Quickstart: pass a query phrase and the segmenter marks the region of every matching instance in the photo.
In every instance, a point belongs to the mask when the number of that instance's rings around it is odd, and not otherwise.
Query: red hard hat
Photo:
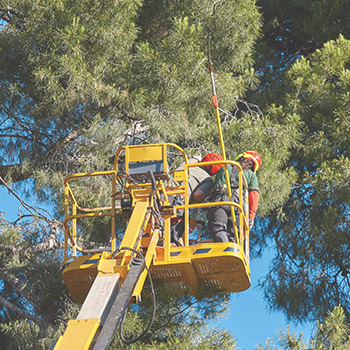
[[[260,167],[262,163],[262,158],[258,152],[252,151],[246,151],[238,156],[235,160],[239,161],[241,157],[246,158],[253,160],[254,164],[254,172],[256,172]]]
[[[201,161],[203,162],[216,161],[223,160],[223,158],[220,154],[216,153],[209,153],[203,157]],[[211,176],[216,174],[219,169],[224,165],[222,164],[215,164],[213,165],[209,165],[205,166],[208,172]]]

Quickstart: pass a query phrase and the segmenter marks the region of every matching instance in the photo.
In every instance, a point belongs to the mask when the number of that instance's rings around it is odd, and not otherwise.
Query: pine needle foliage
[[[0,0],[0,138],[0,176],[8,183],[15,183],[21,198],[28,194],[31,200],[37,200],[51,207],[56,219],[25,205],[18,220],[11,222],[3,218],[0,234],[1,307],[1,338],[9,349],[19,349],[28,344],[27,349],[42,349],[54,342],[65,327],[66,321],[76,314],[77,307],[68,296],[60,276],[63,237],[62,232],[63,180],[67,174],[111,169],[116,149],[123,144],[166,141],[178,143],[191,154],[197,152],[203,154],[218,149],[208,70],[208,52],[215,70],[221,107],[228,112],[235,110],[237,103],[257,81],[252,65],[253,46],[259,37],[261,18],[254,0],[244,1],[178,1],[84,0],[77,2],[66,0]],[[212,320],[225,310],[228,300],[226,296],[220,299],[206,298],[195,304],[192,299],[181,299],[164,305],[169,318],[168,328],[162,327],[161,317],[156,323],[156,331],[134,348],[167,348],[228,349],[234,346],[233,336],[224,330],[205,330],[206,321]],[[76,188],[86,206],[107,202],[109,182],[106,178],[89,184],[77,183]],[[99,243],[96,232],[104,231],[105,223],[100,221],[84,225],[83,244]],[[140,310],[126,321],[136,326],[147,317]],[[184,305],[193,305],[189,310],[180,313]]]
[[[289,326],[286,332],[282,332],[278,340],[276,345],[273,339],[266,341],[266,346],[259,345],[257,350],[335,350],[347,350],[350,346],[350,330],[349,325],[346,321],[344,312],[341,306],[336,306],[332,311],[328,313],[324,321],[325,322],[317,322],[317,326],[313,336],[308,340],[304,341],[302,332],[298,335],[291,332]]]
[[[277,252],[271,270],[263,284],[270,307],[276,310],[284,310],[288,317],[299,320],[323,318],[335,305],[342,305],[347,318],[349,318],[349,208],[349,151],[350,147],[348,135],[350,130],[349,117],[349,66],[350,42],[340,35],[337,40],[327,42],[323,48],[318,50],[308,59],[302,58],[289,68],[285,82],[287,89],[281,109],[288,115],[297,115],[302,125],[298,145],[292,150],[290,160],[286,165],[293,167],[297,175],[291,194],[283,208],[284,220],[276,220],[277,215],[268,223],[265,232],[276,242]]]

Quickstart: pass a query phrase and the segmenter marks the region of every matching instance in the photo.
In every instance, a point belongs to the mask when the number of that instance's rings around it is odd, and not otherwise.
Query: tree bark
[[[0,303],[4,305],[7,308],[15,313],[21,318],[25,319],[29,319],[33,321],[40,327],[47,329],[48,327],[52,327],[52,325],[44,320],[31,314],[27,312],[26,312],[0,296]]]
[[[23,297],[30,302],[34,304],[38,304],[39,303],[39,299],[38,299],[29,291],[27,286],[18,279],[18,278],[11,275],[6,271],[8,270],[4,268],[0,269],[0,278],[4,280],[6,282],[13,288]]]

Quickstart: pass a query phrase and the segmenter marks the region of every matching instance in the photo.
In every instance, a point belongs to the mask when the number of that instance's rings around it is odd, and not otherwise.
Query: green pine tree
[[[308,59],[302,58],[295,62],[288,71],[285,81],[286,91],[280,109],[287,115],[297,115],[302,123],[301,134],[297,147],[293,148],[288,166],[292,166],[297,171],[298,177],[293,186],[291,195],[283,208],[283,217],[278,213],[265,221],[266,227],[263,235],[269,235],[275,242],[277,251],[271,270],[263,284],[269,305],[272,309],[285,311],[288,317],[299,320],[321,318],[336,305],[342,305],[347,318],[349,318],[349,231],[349,184],[350,178],[349,163],[349,102],[350,72],[349,68],[350,44],[342,35],[337,40],[326,43],[323,48],[318,50]]]
[[[336,306],[333,310],[328,313],[323,323],[321,322],[317,322],[317,326],[313,336],[308,340],[304,341],[302,332],[298,335],[291,333],[289,327],[286,332],[282,332],[277,342],[278,345],[274,344],[277,343],[272,339],[266,340],[266,346],[259,345],[257,350],[273,350],[277,349],[286,350],[347,350],[350,346],[350,330],[349,325],[345,320],[345,315],[343,310],[340,306]]]
[[[249,146],[263,153],[266,165],[261,182],[266,184],[269,174],[281,174],[276,188],[286,195],[291,181],[288,176],[292,170],[282,170],[290,148],[295,142],[297,119],[289,118],[282,124],[264,117],[257,108],[244,101],[245,94],[258,83],[253,68],[253,47],[258,37],[261,24],[258,8],[253,0],[215,3],[208,1],[112,1],[0,0],[1,29],[0,34],[0,110],[1,158],[0,175],[3,184],[12,182],[21,199],[26,195],[51,206],[54,217],[22,203],[20,218],[14,222],[2,218],[0,239],[1,303],[1,338],[9,349],[47,349],[64,329],[66,321],[76,315],[77,307],[68,296],[60,276],[62,256],[62,231],[63,177],[74,172],[110,169],[114,153],[121,144],[136,142],[176,142],[191,154],[218,151],[219,147],[214,112],[210,99],[211,89],[208,71],[208,52],[213,65],[222,115],[225,137],[228,147],[228,156],[233,157]],[[231,349],[236,341],[225,331],[205,330],[206,323],[224,311],[228,301],[227,296],[197,301],[193,299],[164,300],[165,305],[154,325],[154,331],[134,348],[164,348]],[[80,190],[87,204],[105,200],[105,181],[95,182],[90,192],[81,186]],[[277,191],[271,201],[262,201],[262,214],[270,212],[282,203]],[[127,324],[142,325],[147,317],[131,314]],[[271,141],[277,137],[283,144],[283,152],[276,153]],[[95,238],[96,226],[86,226],[85,239]],[[193,305],[188,311],[186,305]]]

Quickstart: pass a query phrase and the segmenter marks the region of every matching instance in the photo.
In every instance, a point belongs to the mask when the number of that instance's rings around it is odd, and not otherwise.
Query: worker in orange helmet
[[[249,206],[249,225],[251,229],[253,226],[259,201],[259,187],[256,173],[262,163],[262,159],[259,153],[254,151],[246,151],[234,159],[239,163],[241,167],[248,186]],[[209,231],[215,242],[234,242],[234,232],[233,223],[231,215],[231,211],[229,206],[219,206],[209,208],[208,215],[209,224],[208,222]],[[224,168],[221,168],[217,173],[212,193],[210,197],[210,201],[218,202],[221,201],[228,201],[229,199],[226,186],[226,182]],[[238,202],[238,168],[228,163],[227,168],[231,184],[232,198],[234,202]],[[238,210],[235,210],[236,214],[236,224],[238,221]]]
[[[208,165],[196,168],[190,168],[189,175],[190,173],[189,181],[190,199],[189,203],[200,203],[204,201],[206,197],[210,194],[213,187],[214,182],[211,176],[214,176],[223,165],[224,164],[214,164],[212,165]],[[216,153],[209,153],[202,158],[200,162],[219,161],[223,160],[223,158],[220,154]],[[190,185],[194,182],[198,184],[196,186]]]
[[[188,185],[189,203],[202,203],[211,192],[214,184],[214,181],[211,176],[215,175],[219,169],[224,165],[222,164],[212,164],[214,165],[209,165],[197,167],[190,167],[189,172]],[[177,210],[177,217],[171,219],[171,242],[178,243],[184,231],[184,210]],[[189,163],[217,161],[223,160],[223,157],[217,153],[210,153],[202,158],[195,156],[188,160]],[[171,199],[171,204],[175,205],[179,205],[183,204],[183,198],[178,196]],[[184,163],[176,169],[179,170],[184,170]]]

